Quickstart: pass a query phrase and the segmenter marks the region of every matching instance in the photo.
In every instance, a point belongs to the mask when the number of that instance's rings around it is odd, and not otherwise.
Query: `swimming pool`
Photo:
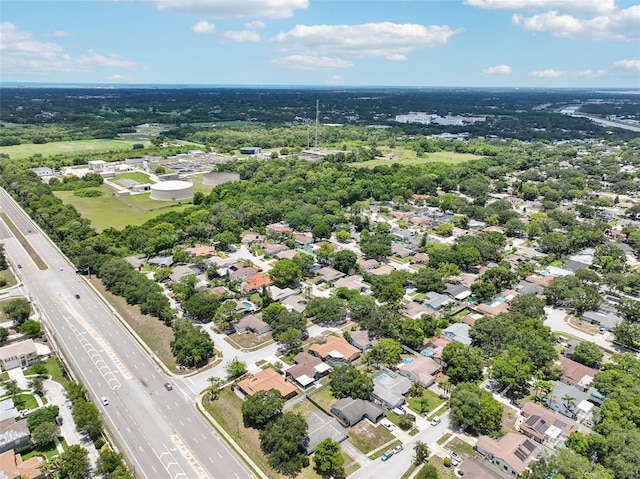
[[[254,304],[248,301],[242,301],[241,303],[245,308],[250,309],[254,309]]]
[[[434,351],[430,349],[425,349],[421,351],[421,355],[429,357],[433,355],[434,353]]]
[[[381,382],[389,378],[388,377],[385,373],[383,373],[379,375],[375,378],[376,381]]]
[[[408,364],[412,362],[413,360],[413,358],[407,358],[403,359],[402,363],[404,364]]]

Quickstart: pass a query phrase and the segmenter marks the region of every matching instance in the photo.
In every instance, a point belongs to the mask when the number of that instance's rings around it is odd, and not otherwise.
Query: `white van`
[[[433,418],[431,422],[431,426],[435,426],[439,424],[441,422],[441,418],[438,416],[437,416]]]

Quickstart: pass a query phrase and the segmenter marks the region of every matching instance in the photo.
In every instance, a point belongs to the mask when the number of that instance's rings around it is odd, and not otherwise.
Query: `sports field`
[[[75,196],[73,191],[57,191],[53,193],[65,203],[73,205],[83,217],[90,220],[93,228],[100,232],[109,227],[120,229],[128,225],[140,225],[149,219],[166,212],[185,209],[191,205],[190,201],[172,202],[151,200],[148,193],[137,195],[117,197],[113,195],[114,190],[105,184],[97,188],[104,193],[101,197],[81,197]]]
[[[481,156],[471,154],[450,152],[444,151],[425,154],[421,157],[416,156],[415,151],[401,148],[392,149],[384,148],[378,148],[383,155],[394,155],[393,158],[385,159],[379,158],[365,162],[351,163],[350,166],[369,168],[381,165],[390,165],[397,163],[404,165],[413,165],[440,162],[450,164],[457,164],[482,158]]]
[[[133,144],[141,143],[146,146],[150,145],[150,141],[113,139],[109,140],[95,139],[97,140],[84,140],[55,142],[43,144],[24,144],[0,147],[0,153],[4,153],[9,154],[11,159],[22,159],[30,157],[36,154],[40,154],[44,157],[58,155],[72,155],[76,156],[85,153],[90,153],[123,150],[131,150],[133,153]]]

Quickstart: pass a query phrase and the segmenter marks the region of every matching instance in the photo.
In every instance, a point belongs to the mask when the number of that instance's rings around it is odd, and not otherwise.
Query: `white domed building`
[[[176,201],[189,199],[193,197],[194,192],[192,183],[187,181],[173,180],[161,182],[151,185],[151,199],[162,201]]]

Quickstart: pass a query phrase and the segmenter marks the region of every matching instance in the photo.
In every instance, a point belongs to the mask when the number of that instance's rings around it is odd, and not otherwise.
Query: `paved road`
[[[76,274],[74,268],[8,195],[4,190],[0,190],[0,209],[8,215],[49,267],[40,271],[16,239],[6,234],[2,234],[7,254],[14,266],[20,264],[22,268],[16,270],[31,299],[37,306],[49,328],[54,333],[60,348],[99,408],[103,418],[124,452],[131,459],[137,477],[150,479],[165,478],[249,478],[254,476],[196,410],[193,399],[194,395],[180,379],[173,380],[175,390],[167,392],[162,385],[168,381],[166,376],[115,317],[113,312],[84,280]],[[110,403],[104,406],[99,399],[105,395]]]
[[[592,342],[604,349],[613,351],[614,347],[605,337],[610,333],[602,334],[592,335],[572,327],[569,323],[564,320],[568,313],[564,310],[549,307],[545,307],[546,317],[544,324],[550,327],[553,332],[561,333],[565,333],[583,340]]]

